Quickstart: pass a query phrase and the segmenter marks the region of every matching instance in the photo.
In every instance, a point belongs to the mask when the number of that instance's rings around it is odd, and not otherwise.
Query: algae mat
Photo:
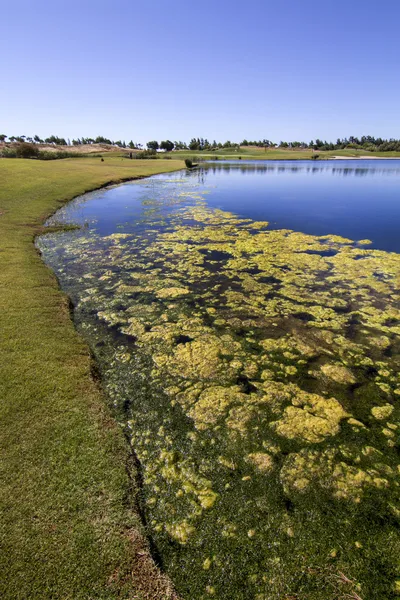
[[[337,236],[312,236],[288,230],[269,230],[267,222],[258,222],[207,206],[206,198],[189,179],[168,182],[164,179],[147,184],[140,218],[110,235],[101,235],[95,228],[41,237],[40,248],[74,302],[76,322],[97,356],[106,391],[140,463],[142,486],[141,502],[148,532],[162,564],[184,599],[287,599],[394,598],[400,592],[398,431],[400,386],[399,363],[400,316],[399,299],[400,255],[368,249],[369,240],[353,241]],[[73,210],[57,217],[73,218]]]

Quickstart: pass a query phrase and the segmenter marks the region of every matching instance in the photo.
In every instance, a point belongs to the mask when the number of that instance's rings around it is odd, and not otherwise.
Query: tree
[[[197,138],[192,138],[189,144],[189,149],[192,150],[199,150],[199,144],[198,140],[195,139]]]
[[[168,152],[172,151],[174,147],[174,143],[173,142],[169,140],[164,140],[166,141],[162,141],[160,145],[160,149],[165,150]]]
[[[109,139],[102,136],[97,136],[95,140],[95,143],[99,144],[102,143],[112,145],[112,141]]]
[[[134,148],[135,150],[135,145],[132,140],[131,140],[128,145],[129,145],[129,148],[133,150]]]
[[[153,150],[158,150],[159,148],[159,146],[158,141],[152,140],[154,141],[151,141],[146,144],[148,149]]]
[[[48,144],[67,145],[66,140],[57,136],[52,135],[44,140],[46,144]]]
[[[0,134],[0,142],[4,142],[7,137],[7,135],[5,134]]]

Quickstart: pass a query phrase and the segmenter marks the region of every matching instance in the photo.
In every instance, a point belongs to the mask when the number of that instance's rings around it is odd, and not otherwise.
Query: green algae
[[[368,239],[355,243],[339,236],[315,236],[287,230],[267,230],[267,222],[256,222],[207,206],[202,195],[181,185],[174,198],[164,199],[171,210],[167,215],[158,212],[164,201],[155,197],[144,228],[102,237],[94,231],[52,235],[42,241],[45,255],[76,303],[76,318],[97,355],[107,391],[142,466],[144,511],[150,534],[184,598],[266,598],[276,600],[291,594],[309,599],[341,597],[339,593],[359,593],[369,598],[392,597],[398,554],[398,521],[400,514],[397,430],[399,411],[400,255],[359,247],[369,243]],[[346,573],[350,583],[338,583],[338,573]]]

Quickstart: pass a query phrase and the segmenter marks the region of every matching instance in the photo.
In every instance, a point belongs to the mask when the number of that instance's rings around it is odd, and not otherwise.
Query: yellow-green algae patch
[[[315,236],[287,230],[267,230],[268,223],[239,218],[231,213],[206,207],[201,194],[180,187],[174,199],[167,195],[164,203],[179,206],[167,215],[157,216],[161,201],[151,201],[152,210],[133,233],[103,236],[89,231],[51,237],[47,243],[47,258],[77,303],[77,319],[97,354],[105,385],[138,458],[143,486],[143,508],[151,537],[183,596],[192,600],[208,597],[280,600],[286,596],[320,600],[355,593],[378,600],[391,597],[399,550],[398,523],[400,515],[398,456],[400,313],[399,301],[400,255],[364,248],[368,239],[355,243],[339,236]],[[60,251],[69,268],[60,267]],[[337,583],[344,572],[350,583]]]
[[[300,397],[296,397],[293,401],[296,405],[286,407],[281,420],[271,423],[279,435],[292,439],[299,439],[306,442],[315,443],[321,442],[327,437],[334,436],[340,431],[340,422],[344,417],[348,416],[338,401],[333,398],[325,398],[312,394],[306,394],[302,393]]]

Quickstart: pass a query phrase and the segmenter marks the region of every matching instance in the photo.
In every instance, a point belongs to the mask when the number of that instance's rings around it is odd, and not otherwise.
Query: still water
[[[96,228],[100,233],[113,232],[117,226],[129,227],[129,222],[137,217],[142,209],[141,200],[150,194],[149,189],[160,181],[168,181],[171,188],[183,178],[193,183],[200,192],[207,191],[207,203],[211,206],[230,211],[247,218],[268,220],[271,228],[285,228],[317,235],[335,234],[355,240],[370,238],[373,247],[388,251],[400,252],[400,160],[373,160],[353,161],[311,161],[239,161],[227,163],[212,163],[191,172],[155,176],[145,183],[140,182],[130,183],[108,190],[88,195],[89,202],[79,205],[78,213],[68,206],[68,217],[79,222],[96,220]]]
[[[78,230],[42,236],[38,243],[47,264],[51,266],[74,305],[74,321],[97,359],[107,397],[140,464],[142,486],[140,500],[147,531],[160,562],[184,600],[257,600],[357,598],[393,599],[400,587],[395,575],[400,546],[400,494],[398,476],[400,405],[400,238],[400,161],[246,162],[206,164],[195,170],[161,175],[87,194],[65,206],[49,222],[78,223]]]

